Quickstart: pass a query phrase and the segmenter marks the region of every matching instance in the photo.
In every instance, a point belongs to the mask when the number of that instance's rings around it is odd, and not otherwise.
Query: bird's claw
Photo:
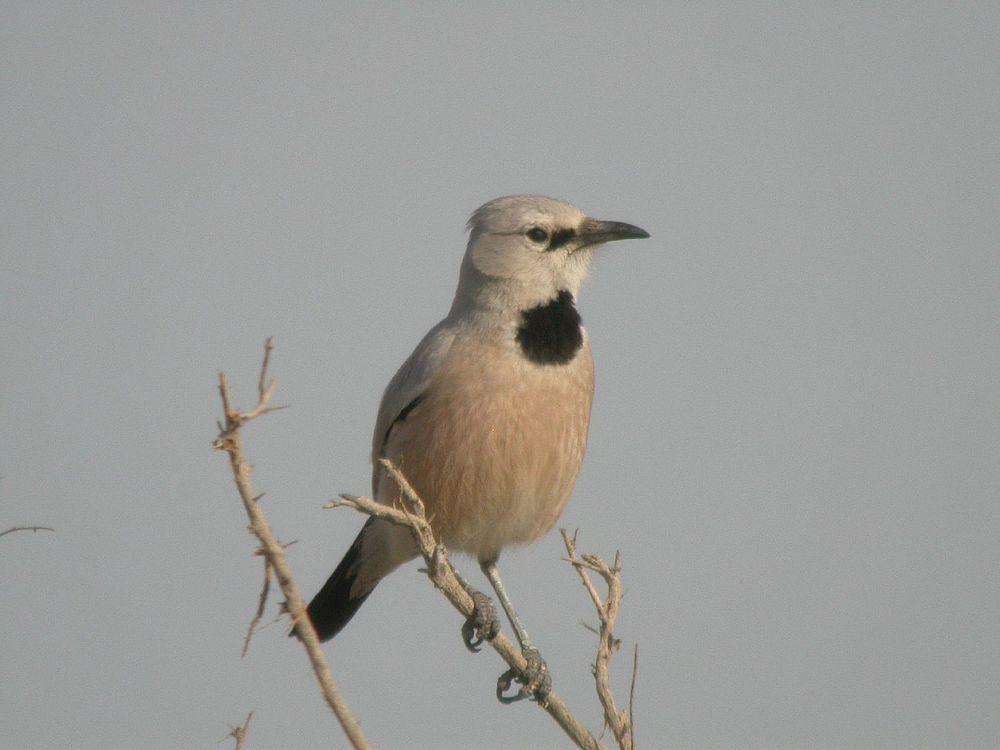
[[[501,703],[508,704],[516,702],[525,698],[530,698],[544,705],[552,687],[552,681],[547,665],[536,648],[530,646],[522,650],[522,654],[526,661],[526,667],[522,673],[512,668],[503,673],[497,680],[497,698]],[[513,684],[515,680],[522,685],[516,692],[510,695],[506,694]]]
[[[471,591],[470,595],[475,606],[472,613],[463,625],[461,631],[464,642],[468,650],[474,653],[479,652],[483,642],[492,640],[500,633],[500,626],[495,607],[489,597],[477,591]]]

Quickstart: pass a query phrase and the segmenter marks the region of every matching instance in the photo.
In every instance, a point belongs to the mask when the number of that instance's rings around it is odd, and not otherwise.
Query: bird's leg
[[[500,625],[495,608],[491,600],[485,595],[471,586],[455,569],[454,572],[456,578],[473,600],[474,608],[472,613],[463,625],[461,629],[463,640],[468,650],[475,653],[480,651],[482,642],[492,640],[500,633]]]
[[[503,703],[511,703],[526,697],[534,697],[535,701],[543,702],[551,690],[552,682],[548,668],[537,649],[532,643],[509,599],[501,579],[494,559],[480,562],[481,568],[491,583],[514,630],[522,650],[522,654],[527,663],[524,671],[520,675],[513,667],[501,675],[497,683],[497,697]],[[523,685],[518,692],[510,696],[504,695],[515,679]]]

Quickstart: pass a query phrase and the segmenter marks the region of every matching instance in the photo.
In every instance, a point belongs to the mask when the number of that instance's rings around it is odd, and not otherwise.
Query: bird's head
[[[485,204],[475,211],[469,221],[470,236],[459,287],[459,297],[474,298],[480,304],[485,302],[521,309],[550,300],[562,290],[569,291],[575,298],[587,272],[594,249],[605,243],[616,240],[650,237],[647,232],[630,224],[589,218],[573,205],[540,195],[516,195],[498,198]]]

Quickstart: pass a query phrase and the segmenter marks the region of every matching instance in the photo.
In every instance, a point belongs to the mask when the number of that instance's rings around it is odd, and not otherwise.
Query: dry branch
[[[614,636],[614,628],[622,598],[620,554],[616,553],[614,563],[610,566],[602,559],[594,555],[578,556],[576,550],[576,535],[570,536],[565,529],[560,529],[569,556],[565,559],[575,567],[596,608],[599,620],[599,644],[594,669],[594,675],[598,696],[604,710],[605,721],[621,750],[634,750],[634,741],[632,717],[637,661],[637,648],[634,654],[632,680],[628,705],[625,709],[618,710],[610,684],[609,664],[612,653],[618,650],[620,643]],[[607,597],[602,600],[587,571],[597,572],[604,580],[608,590]]]
[[[443,546],[437,542],[424,513],[424,505],[408,481],[392,463],[385,459],[380,459],[380,463],[390,474],[403,493],[404,503],[399,507],[386,506],[366,497],[343,495],[324,506],[330,508],[348,506],[371,516],[409,527],[426,564],[426,574],[454,607],[467,619],[473,612],[473,600],[460,582]],[[587,730],[570,712],[565,703],[553,690],[540,705],[556,722],[579,748],[586,750],[605,750],[604,745]],[[518,647],[500,633],[489,643],[507,664],[520,673],[524,671],[526,663]]]
[[[283,407],[270,407],[269,403],[275,388],[275,382],[266,378],[272,344],[269,338],[265,344],[265,351],[258,383],[258,403],[250,412],[240,412],[233,407],[227,378],[224,373],[219,373],[219,388],[223,406],[225,423],[219,425],[220,433],[214,444],[215,448],[228,454],[233,475],[241,498],[250,520],[250,530],[260,541],[266,562],[271,568],[285,597],[299,637],[305,648],[324,697],[356,750],[367,750],[369,746],[357,721],[348,709],[332,676],[311,621],[305,615],[305,603],[295,582],[284,554],[284,549],[273,533],[258,503],[260,497],[254,490],[250,479],[251,467],[244,458],[240,429],[243,424],[257,417]]]

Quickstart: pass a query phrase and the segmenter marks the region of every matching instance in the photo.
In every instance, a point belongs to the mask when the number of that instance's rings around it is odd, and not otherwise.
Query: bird
[[[535,542],[552,529],[570,497],[585,454],[594,389],[594,365],[590,343],[575,304],[595,251],[607,242],[650,237],[646,231],[629,223],[591,219],[570,203],[539,195],[509,195],[490,200],[475,211],[468,222],[469,240],[461,264],[456,292],[449,313],[425,335],[385,388],[372,435],[372,497],[384,505],[398,502],[402,491],[379,460],[387,459],[402,473],[423,501],[435,538],[448,549],[474,556],[492,586],[513,627],[528,667],[515,678],[524,685],[513,698],[502,695],[514,676],[510,671],[498,680],[497,696],[504,702],[525,697],[542,700],[552,687],[548,668],[521,623],[500,578],[497,563],[502,550]],[[308,605],[307,612],[322,642],[341,631],[383,578],[418,554],[410,529],[370,517],[329,579]],[[462,630],[466,646],[473,651],[500,631],[491,600],[464,581],[476,608]]]

